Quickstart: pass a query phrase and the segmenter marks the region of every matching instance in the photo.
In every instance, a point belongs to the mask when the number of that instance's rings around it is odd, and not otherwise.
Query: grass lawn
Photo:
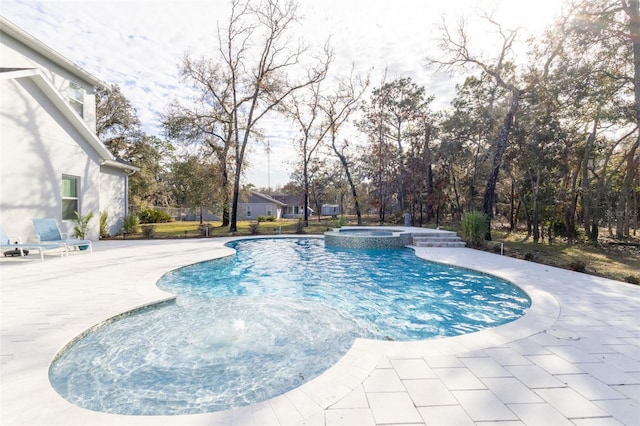
[[[499,253],[502,246],[505,255],[544,264],[633,283],[640,284],[640,237],[632,237],[622,245],[615,241],[604,238],[598,246],[580,243],[576,244],[566,244],[558,239],[553,244],[535,243],[523,233],[512,233],[502,230],[492,230],[493,241],[487,243],[483,249]],[[198,222],[172,222],[155,224],[155,233],[151,238],[187,238],[202,237]],[[298,230],[298,219],[283,219],[277,221],[259,223],[258,235],[285,234],[296,235]],[[209,237],[244,236],[255,235],[250,227],[256,221],[238,221],[238,232],[230,233],[228,227],[222,227],[220,222],[209,222]],[[315,218],[310,218],[308,227],[304,228],[304,234],[321,234],[337,225],[336,221],[326,217],[319,221]],[[127,235],[126,239],[141,239],[146,237],[141,233]],[[375,218],[366,220],[368,226],[376,225]],[[355,220],[350,220],[346,224],[355,226]],[[602,230],[601,235],[606,235],[606,230]],[[442,228],[457,230],[445,226]]]
[[[151,238],[158,238],[162,239],[171,238],[191,238],[203,236],[200,230],[200,223],[196,221],[175,221],[175,222],[141,225],[142,230],[147,226],[151,226],[155,227],[155,232]],[[238,231],[234,233],[229,232],[229,226],[222,227],[221,221],[209,221],[205,223],[209,228],[209,237],[246,236],[255,235],[251,229],[251,225],[257,223],[254,221],[238,221],[237,225]],[[285,234],[296,234],[298,221],[293,219],[285,219],[272,222],[261,222],[258,226],[258,235]],[[314,219],[309,221],[309,227],[303,229],[305,234],[320,234],[330,229],[334,226],[334,221],[327,219],[320,220]],[[134,234],[127,234],[126,239],[146,239],[142,232]]]
[[[487,243],[486,249],[500,253],[500,243],[503,243],[504,255],[521,258],[535,262],[628,282],[640,285],[640,237],[631,238],[622,245],[615,241],[602,237],[598,246],[584,243],[568,244],[562,241],[556,240],[552,244],[544,243],[535,243],[530,239],[526,239],[526,235],[521,233],[511,233],[499,230],[492,230],[493,241]],[[604,229],[601,235],[606,235]]]

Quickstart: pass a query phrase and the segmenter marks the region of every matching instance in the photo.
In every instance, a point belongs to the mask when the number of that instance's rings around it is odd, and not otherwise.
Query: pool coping
[[[47,374],[50,363],[62,348],[86,330],[121,313],[173,297],[157,288],[155,284],[163,273],[189,263],[225,256],[232,252],[223,244],[239,238],[162,241],[100,241],[95,244],[93,255],[78,254],[62,259],[47,256],[44,264],[22,259],[14,262],[1,262],[0,272],[2,303],[0,394],[0,419],[3,424],[212,424],[277,424],[325,424],[354,392],[360,392],[370,376],[390,360],[415,359],[472,353],[541,335],[557,326],[562,314],[562,303],[557,298],[573,291],[583,295],[585,286],[593,287],[601,301],[609,297],[629,302],[623,312],[637,310],[639,287],[466,248],[413,248],[417,256],[429,260],[477,270],[504,278],[522,288],[531,298],[531,307],[524,316],[510,323],[466,335],[413,342],[386,342],[358,339],[344,357],[320,376],[289,392],[261,403],[220,412],[180,416],[125,416],[94,412],[72,405],[59,396],[49,384]],[[631,371],[628,385],[640,386],[640,374]],[[556,287],[559,283],[565,287],[559,293]],[[376,411],[370,407],[377,423]]]

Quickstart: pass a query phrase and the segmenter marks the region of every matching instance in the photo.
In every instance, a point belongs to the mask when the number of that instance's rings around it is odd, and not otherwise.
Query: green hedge
[[[138,215],[140,223],[166,223],[172,221],[172,217],[166,213],[160,210],[156,209],[146,209],[139,212]]]
[[[484,245],[485,237],[487,230],[487,218],[485,214],[479,212],[474,211],[463,214],[461,222],[463,240],[470,246],[477,247]]]

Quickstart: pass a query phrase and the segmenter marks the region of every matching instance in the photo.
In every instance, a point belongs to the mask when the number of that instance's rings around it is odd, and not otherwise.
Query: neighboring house
[[[323,204],[321,208],[323,217],[324,216],[329,216],[336,217],[341,214],[341,212],[340,205],[336,204]]]
[[[283,218],[282,214],[285,204],[267,195],[254,191],[249,191],[241,200],[238,204],[237,220],[256,220],[260,216],[272,216],[278,219]]]
[[[302,196],[298,195],[275,195],[272,197],[286,205],[283,208],[283,218],[302,218],[304,210],[304,200]],[[308,207],[308,215],[311,216],[313,215],[313,209],[310,207]]]
[[[95,88],[106,84],[0,16],[0,222],[8,234],[26,237],[35,234],[30,219],[49,217],[56,218],[65,232],[73,233],[72,215],[77,210],[81,215],[94,214],[88,238],[98,239],[100,212],[107,212],[109,233],[117,233],[127,212],[128,175],[135,172],[137,168],[114,157],[95,134],[96,121]]]

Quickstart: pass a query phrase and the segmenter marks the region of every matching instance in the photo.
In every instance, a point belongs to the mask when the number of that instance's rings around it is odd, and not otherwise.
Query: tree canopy
[[[301,19],[295,2],[283,0],[231,0],[229,15],[218,24],[216,41],[201,58],[186,53],[179,66],[190,99],[170,101],[163,120],[171,146],[198,146],[198,156],[176,162],[136,153],[155,146],[160,152],[168,146],[141,136],[135,112],[116,89],[109,98],[98,97],[98,134],[121,157],[175,165],[152,171],[156,180],[174,182],[177,175],[195,177],[198,162],[208,167],[206,177],[217,189],[212,196],[222,212],[223,224],[235,230],[239,196],[249,151],[271,137],[265,120],[280,120],[291,128],[291,146],[300,152],[289,189],[320,211],[320,204],[341,202],[348,213],[375,212],[381,222],[393,222],[409,212],[415,225],[437,224],[442,220],[459,220],[463,212],[483,211],[492,226],[498,218],[512,229],[523,225],[535,241],[562,237],[574,242],[581,234],[595,243],[603,225],[618,239],[629,235],[638,225],[640,193],[640,16],[638,0],[566,1],[564,11],[544,33],[524,40],[510,22],[498,22],[486,12],[477,18],[498,41],[480,51],[469,43],[475,37],[465,20],[441,25],[438,56],[414,59],[425,64],[424,74],[437,68],[466,76],[457,86],[450,106],[436,110],[429,89],[408,76],[386,77],[377,85],[356,83],[357,69],[346,78],[334,66],[331,46],[315,50],[293,37]],[[158,189],[152,202],[163,202]],[[181,169],[191,164],[189,174]],[[490,225],[486,237],[492,238]]]

